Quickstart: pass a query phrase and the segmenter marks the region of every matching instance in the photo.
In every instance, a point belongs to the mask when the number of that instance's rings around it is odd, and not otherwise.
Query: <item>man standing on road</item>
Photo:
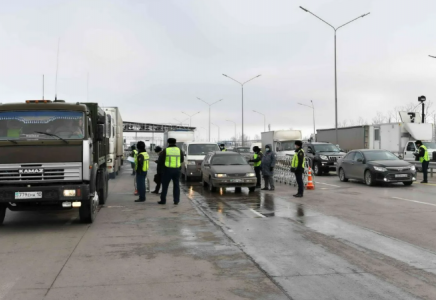
[[[423,181],[420,183],[428,183],[428,177],[427,179],[429,163],[430,160],[428,152],[427,147],[423,145],[423,143],[419,140],[415,142],[419,149],[419,152],[414,154],[420,159],[418,160],[422,163]]]
[[[154,150],[158,155],[158,160],[154,161],[157,163],[157,172],[154,178],[155,184],[156,182],[156,187],[154,191],[150,193],[158,194],[161,186],[163,172],[164,170],[164,163],[163,165],[160,161],[159,163],[159,158],[162,153],[162,149],[160,146],[156,146]]]
[[[225,148],[225,144],[220,144],[220,146],[219,146],[221,151],[225,152],[226,151],[228,150]]]
[[[136,159],[137,153],[136,146],[134,145],[132,145],[131,148],[132,151],[130,155],[132,157],[135,159]],[[136,170],[135,163],[133,162],[131,162],[132,172],[133,177],[135,174],[135,168]]]
[[[137,143],[138,153],[138,154],[135,160],[136,172],[136,178],[137,186],[139,197],[140,198],[134,201],[136,202],[145,202],[146,200],[146,183],[145,183],[149,166],[149,156],[145,148],[145,142],[141,141]]]
[[[304,171],[305,156],[304,151],[302,148],[302,142],[300,141],[295,141],[295,153],[293,157],[291,166],[291,170],[295,175],[298,186],[298,190],[297,194],[293,195],[295,197],[303,197],[304,187],[303,177]]]
[[[184,157],[183,153],[180,148],[176,147],[176,139],[170,137],[167,142],[168,142],[168,146],[159,157],[158,162],[164,165],[164,170],[162,178],[162,187],[161,200],[157,203],[162,205],[166,204],[166,198],[170,182],[173,181],[173,196],[174,204],[177,205],[180,201],[180,188],[179,183],[180,177],[181,165],[184,161]]]
[[[258,146],[254,146],[253,149],[254,154],[252,159],[248,162],[253,162],[254,164],[254,168],[257,180],[256,188],[260,188],[261,186],[261,163],[263,155],[260,148]]]
[[[275,152],[272,151],[272,147],[268,144],[265,148],[266,152],[262,157],[261,166],[262,172],[263,178],[264,176],[265,185],[263,189],[261,190],[274,190],[275,188],[273,175],[274,177],[274,169],[276,161],[276,156]]]

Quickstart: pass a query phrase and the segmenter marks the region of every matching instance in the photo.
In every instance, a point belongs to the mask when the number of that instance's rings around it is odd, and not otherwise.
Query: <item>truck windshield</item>
[[[9,111],[7,112],[0,112],[0,140],[43,140],[62,139],[66,140],[79,139],[84,139],[84,115],[82,112],[68,111]]]
[[[188,148],[188,155],[205,155],[210,152],[216,151],[220,151],[220,150],[217,144],[190,144]]]
[[[283,151],[291,151],[295,150],[295,141],[287,141],[285,142],[281,142],[280,145],[281,145],[280,150]]]
[[[319,145],[314,145],[316,153],[317,152],[340,152],[340,149],[334,145],[330,144],[317,144]]]
[[[399,158],[392,153],[388,151],[369,151],[364,153],[365,157],[367,161],[373,161],[392,160],[399,160]]]
[[[436,149],[436,143],[432,142],[423,142],[423,145],[428,149]]]

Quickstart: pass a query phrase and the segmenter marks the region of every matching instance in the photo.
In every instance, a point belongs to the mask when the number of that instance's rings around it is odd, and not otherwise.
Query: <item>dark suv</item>
[[[315,175],[320,175],[329,173],[329,171],[336,171],[336,164],[338,160],[345,156],[346,153],[342,152],[338,147],[330,143],[318,142],[309,142],[303,144],[303,148],[310,165],[314,171]]]

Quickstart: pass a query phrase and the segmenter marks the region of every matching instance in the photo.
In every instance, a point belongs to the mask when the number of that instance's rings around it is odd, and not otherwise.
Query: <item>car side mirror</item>
[[[98,126],[97,124],[97,141],[103,141],[105,134],[105,126],[103,124],[99,124]]]

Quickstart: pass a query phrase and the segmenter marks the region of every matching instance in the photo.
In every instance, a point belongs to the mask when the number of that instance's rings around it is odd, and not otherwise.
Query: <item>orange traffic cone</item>
[[[311,168],[309,166],[308,182],[307,186],[306,187],[307,190],[314,190],[315,188],[315,187],[313,183]]]

